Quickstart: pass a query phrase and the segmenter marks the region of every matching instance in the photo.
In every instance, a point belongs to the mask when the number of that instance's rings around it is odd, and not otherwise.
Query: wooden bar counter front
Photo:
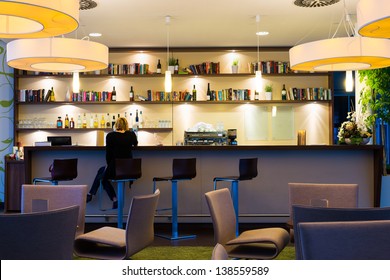
[[[379,206],[380,198],[382,147],[374,145],[359,146],[345,145],[294,146],[140,146],[134,149],[134,158],[142,158],[142,177],[134,183],[130,188],[126,188],[124,214],[128,210],[130,199],[133,195],[150,194],[153,190],[153,177],[166,176],[172,172],[172,159],[196,157],[197,161],[197,175],[193,180],[182,182],[178,190],[179,212],[180,222],[210,222],[208,210],[203,193],[213,190],[213,177],[224,175],[238,175],[238,164],[240,158],[258,157],[258,176],[252,180],[241,182],[239,188],[240,222],[284,222],[288,220],[288,191],[287,184],[291,182],[324,183],[355,183],[359,185],[359,207]],[[31,183],[33,177],[47,175],[49,166],[54,158],[78,158],[78,178],[66,184],[86,184],[91,186],[98,169],[105,164],[105,147],[87,146],[66,146],[62,147],[25,147],[25,183]],[[108,208],[111,204],[105,192],[101,192],[101,201],[98,193],[92,201],[87,204],[87,221],[99,222],[107,221],[110,214],[116,214],[115,210],[101,211],[100,207]],[[161,193],[158,208],[165,208],[170,206],[171,188],[168,183],[161,182],[159,186]],[[168,216],[157,215],[156,222],[169,222]],[[219,187],[225,187],[222,181]],[[226,188],[231,185],[226,182]]]

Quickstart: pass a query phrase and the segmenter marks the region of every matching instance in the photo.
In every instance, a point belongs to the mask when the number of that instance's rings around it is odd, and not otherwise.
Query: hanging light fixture
[[[255,73],[255,82],[256,88],[255,90],[259,95],[262,90],[262,76],[260,60],[259,55],[259,42],[260,38],[259,29],[260,16],[258,15],[256,15],[256,27],[257,45],[257,69]]]
[[[41,38],[61,35],[64,34],[69,33],[77,29],[79,24],[79,0],[52,0],[48,1],[38,0],[25,0],[23,1],[0,1],[0,38]]]
[[[80,72],[93,71],[106,68],[108,64],[108,49],[105,45],[87,40],[83,40],[64,38],[42,38],[40,39],[20,39],[12,41],[7,44],[7,62],[10,67],[23,70],[45,72],[71,72],[75,71]]]
[[[167,27],[167,69],[165,72],[165,92],[167,93],[171,93],[172,91],[172,75],[171,71],[168,70],[169,60],[169,30],[170,20],[170,16],[166,16],[165,19],[165,20]]]
[[[388,0],[360,0],[357,5],[357,21],[358,33],[363,36],[369,37],[386,38],[390,38],[390,6]]]
[[[346,92],[352,92],[353,90],[353,83],[354,85],[353,75],[352,71],[346,71],[346,73],[345,88]]]
[[[354,27],[350,20],[349,16],[346,12],[345,1],[344,6],[345,15],[340,22],[338,27],[331,39],[320,40],[295,46],[289,50],[290,61],[291,69],[295,71],[307,71],[311,72],[318,71],[343,71],[352,70],[375,69],[390,66],[390,41],[385,39],[371,38],[355,36]],[[347,31],[347,37],[334,38],[339,28],[344,21]]]

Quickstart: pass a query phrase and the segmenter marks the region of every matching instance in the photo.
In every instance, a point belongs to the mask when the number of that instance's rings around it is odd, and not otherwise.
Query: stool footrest
[[[166,239],[171,240],[178,240],[191,239],[196,238],[196,235],[188,235],[176,236],[160,234],[155,234],[155,236]]]

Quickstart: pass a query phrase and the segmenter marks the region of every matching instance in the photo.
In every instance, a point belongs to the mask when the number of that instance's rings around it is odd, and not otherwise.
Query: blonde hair
[[[119,117],[121,118],[118,118],[115,124],[115,129],[116,131],[121,130],[125,131],[129,130],[129,127],[127,119],[123,117]]]

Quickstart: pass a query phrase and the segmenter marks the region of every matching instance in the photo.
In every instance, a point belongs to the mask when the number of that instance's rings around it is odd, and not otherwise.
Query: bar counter
[[[213,190],[213,177],[222,176],[238,175],[238,160],[241,158],[258,157],[258,177],[250,181],[244,181],[239,184],[240,216],[240,222],[279,222],[288,220],[288,190],[287,186],[288,182],[327,183],[357,183],[359,187],[359,207],[379,206],[380,200],[382,161],[382,146],[372,145],[359,146],[351,145],[318,145],[292,146],[140,146],[135,148],[132,156],[142,158],[142,177],[133,184],[131,189],[126,188],[126,201],[124,213],[127,212],[131,196],[152,193],[152,177],[170,176],[172,172],[172,158],[197,157],[197,176],[192,180],[179,183],[179,211],[180,221],[197,222],[209,221],[208,210],[204,197],[204,193]],[[25,182],[31,182],[34,176],[48,176],[48,168],[53,158],[68,158],[75,157],[79,158],[78,169],[78,178],[65,184],[84,184],[91,185],[99,167],[105,165],[105,146],[82,146],[36,147],[29,146],[24,148],[25,158]],[[92,216],[102,214],[115,213],[115,210],[102,211],[101,208],[109,208],[111,204],[104,192],[99,201],[99,193],[87,207],[87,215]],[[162,182],[158,184],[161,194],[158,208],[165,208],[170,206],[170,197],[171,193],[170,184]],[[230,187],[229,183],[220,183],[219,187]],[[169,221],[167,216],[160,221]]]

